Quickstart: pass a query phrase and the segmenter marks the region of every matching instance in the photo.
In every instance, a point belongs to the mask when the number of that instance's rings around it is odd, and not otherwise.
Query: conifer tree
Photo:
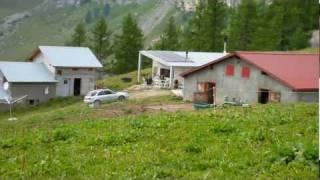
[[[81,23],[79,23],[74,30],[74,33],[73,33],[70,45],[75,46],[84,46],[86,42],[86,31],[84,25]]]
[[[229,46],[231,50],[250,50],[249,46],[251,43],[253,36],[254,33],[257,27],[257,21],[258,17],[257,8],[257,4],[255,0],[243,0],[236,10],[232,17],[229,32]]]
[[[179,28],[176,27],[176,23],[173,17],[170,17],[169,21],[163,33],[160,38],[160,42],[156,44],[156,49],[165,50],[179,50],[181,46],[180,47],[180,43],[179,39],[180,35],[179,36],[180,31]]]
[[[96,55],[100,60],[100,61],[108,56],[108,53],[110,53],[110,33],[108,29],[108,26],[104,18],[102,18],[96,22],[92,30],[92,48]]]
[[[133,18],[131,14],[128,14],[128,15],[124,17],[122,24],[122,31],[120,35],[116,36],[114,44],[114,49],[116,61],[114,67],[114,73],[123,73],[132,71],[137,69],[138,63],[138,56],[139,52],[143,47],[143,34],[137,23],[136,19]]]

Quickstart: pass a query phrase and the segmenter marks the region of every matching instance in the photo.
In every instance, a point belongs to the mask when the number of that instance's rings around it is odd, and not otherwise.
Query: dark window
[[[105,91],[105,93],[106,95],[113,94],[112,91]]]
[[[242,77],[245,78],[249,78],[250,76],[250,68],[246,66],[242,67]]]
[[[64,80],[64,84],[68,84],[68,80]]]
[[[87,70],[92,71],[93,71],[93,68],[90,68]]]
[[[62,75],[62,70],[57,70],[57,74],[60,75]]]
[[[226,68],[225,72],[226,76],[233,76],[234,74],[234,65],[232,64],[228,64],[226,67]]]
[[[261,74],[267,76],[269,75],[265,72],[263,71],[262,71],[261,70]]]
[[[29,100],[29,105],[34,105],[35,101],[33,100]]]
[[[80,69],[76,68],[72,68],[73,71],[78,71]]]

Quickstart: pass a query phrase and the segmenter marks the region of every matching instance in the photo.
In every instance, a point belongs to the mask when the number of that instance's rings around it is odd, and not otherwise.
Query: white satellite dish
[[[6,81],[3,85],[4,90],[8,91],[10,87],[9,83],[7,82]]]

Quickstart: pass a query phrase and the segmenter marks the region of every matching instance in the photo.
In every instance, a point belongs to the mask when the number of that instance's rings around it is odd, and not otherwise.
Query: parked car
[[[88,104],[100,105],[102,103],[107,102],[120,101],[125,100],[129,98],[129,96],[127,92],[115,92],[109,89],[100,89],[98,90],[90,91],[84,98],[84,102]]]

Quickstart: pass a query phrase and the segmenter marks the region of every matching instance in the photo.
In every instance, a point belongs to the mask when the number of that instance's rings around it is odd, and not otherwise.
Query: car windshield
[[[89,96],[94,96],[98,93],[95,91],[91,91],[93,92],[90,92],[86,95]]]

